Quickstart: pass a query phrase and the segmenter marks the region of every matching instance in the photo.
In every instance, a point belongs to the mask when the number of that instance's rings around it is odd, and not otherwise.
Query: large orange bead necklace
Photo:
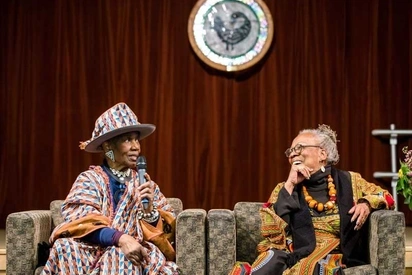
[[[333,179],[331,175],[328,175],[327,181],[328,183],[328,187],[329,201],[324,204],[315,200],[312,196],[309,195],[305,186],[302,187],[303,193],[305,197],[306,202],[307,202],[309,207],[313,209],[315,209],[319,212],[325,211],[328,210],[335,208],[336,199],[336,195],[337,191],[336,190],[334,182],[333,184]]]

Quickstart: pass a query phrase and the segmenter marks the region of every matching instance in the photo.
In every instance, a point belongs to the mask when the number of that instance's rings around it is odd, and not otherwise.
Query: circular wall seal
[[[201,60],[210,66],[221,71],[238,71],[246,69],[252,66],[262,59],[269,48],[273,38],[273,21],[269,10],[263,0],[199,0],[193,8],[189,18],[188,27],[189,40],[194,51]]]

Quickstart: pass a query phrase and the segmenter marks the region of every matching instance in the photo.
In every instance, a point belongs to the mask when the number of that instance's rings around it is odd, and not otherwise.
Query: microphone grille
[[[144,156],[139,156],[137,160],[137,169],[145,169],[147,168],[146,159]]]

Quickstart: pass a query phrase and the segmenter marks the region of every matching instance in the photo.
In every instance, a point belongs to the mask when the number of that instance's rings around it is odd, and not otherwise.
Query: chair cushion
[[[343,269],[343,271],[344,275],[374,275],[378,274],[376,268],[371,265],[363,265],[361,266],[353,267],[345,269]]]

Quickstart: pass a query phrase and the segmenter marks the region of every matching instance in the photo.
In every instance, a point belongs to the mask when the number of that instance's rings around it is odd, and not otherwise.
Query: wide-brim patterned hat
[[[110,139],[119,135],[131,132],[140,132],[139,141],[155,132],[156,126],[152,124],[143,124],[139,123],[138,119],[134,112],[123,102],[115,105],[103,113],[96,121],[94,130],[92,134],[92,138],[82,143],[78,146],[88,152],[94,153],[103,152],[102,143]]]

